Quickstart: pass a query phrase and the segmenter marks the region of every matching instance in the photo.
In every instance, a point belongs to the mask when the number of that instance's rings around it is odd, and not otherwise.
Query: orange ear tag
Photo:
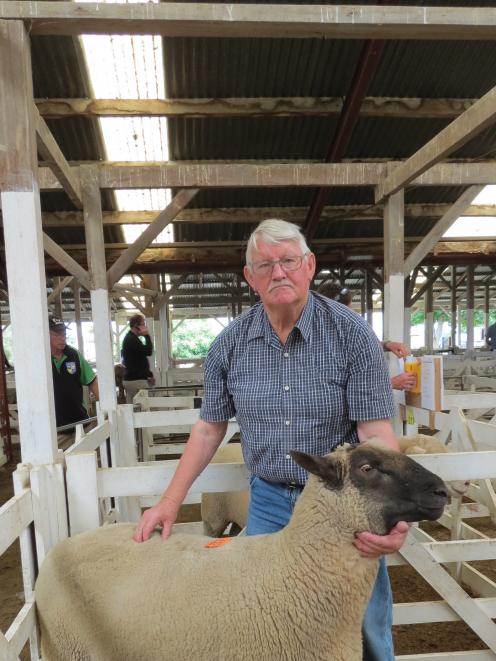
[[[232,538],[226,537],[222,538],[216,538],[204,545],[204,548],[217,548],[223,546],[231,541]]]

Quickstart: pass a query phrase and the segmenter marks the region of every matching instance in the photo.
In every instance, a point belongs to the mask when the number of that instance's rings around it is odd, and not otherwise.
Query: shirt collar
[[[264,309],[262,303],[258,303],[259,308],[255,312],[253,321],[247,335],[247,341],[264,336],[268,343],[269,342],[273,331]],[[307,302],[295,326],[300,332],[303,338],[307,342],[310,340],[315,304],[313,293],[310,290]]]

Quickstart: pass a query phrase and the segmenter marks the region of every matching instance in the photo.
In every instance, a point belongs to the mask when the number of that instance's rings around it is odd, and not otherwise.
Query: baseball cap
[[[61,319],[54,317],[50,316],[49,319],[49,330],[58,330],[67,329],[68,327]]]

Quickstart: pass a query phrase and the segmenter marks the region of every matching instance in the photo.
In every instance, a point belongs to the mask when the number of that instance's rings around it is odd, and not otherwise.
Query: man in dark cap
[[[90,393],[97,399],[99,398],[98,383],[95,373],[87,361],[77,350],[66,343],[66,326],[62,320],[54,317],[49,317],[49,330],[55,405],[57,427],[65,426],[88,418],[88,414],[83,397],[83,385],[88,386]]]

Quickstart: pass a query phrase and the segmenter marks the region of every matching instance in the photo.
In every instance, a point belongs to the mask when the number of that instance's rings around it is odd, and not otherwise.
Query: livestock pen
[[[5,550],[17,536],[21,538],[25,602],[18,616],[0,640],[0,650],[4,651],[7,659],[16,659],[26,641],[30,639],[32,659],[37,659],[38,652],[32,591],[37,564],[41,563],[48,549],[65,536],[117,521],[136,521],[143,505],[151,503],[168,485],[177,464],[176,460],[137,462],[135,430],[141,428],[168,430],[191,424],[198,415],[198,409],[135,412],[130,404],[118,407],[115,419],[102,419],[96,428],[85,434],[79,433],[75,444],[60,456],[57,465],[37,467],[20,466],[14,475],[16,494],[0,511],[0,550]],[[492,480],[496,472],[496,425],[466,417],[458,407],[448,412],[432,412],[414,409],[416,423],[430,427],[451,438],[455,452],[439,455],[421,455],[414,458],[446,480],[470,479],[469,501],[452,503],[438,522],[450,535],[450,541],[439,541],[417,526],[413,527],[401,552],[388,558],[391,567],[407,564],[415,569],[440,596],[441,600],[394,604],[394,625],[407,625],[464,620],[489,649],[458,653],[414,654],[399,656],[400,659],[491,659],[496,654],[496,626],[490,618],[496,617],[496,583],[472,565],[474,561],[496,560],[496,542],[470,525],[472,518],[488,516],[496,519],[496,503]],[[247,475],[243,464],[211,464],[196,481],[190,491],[190,502],[197,502],[200,493],[247,489]],[[54,499],[68,498],[68,520],[53,520],[46,509],[38,507],[37,490],[41,479],[47,484]],[[119,465],[107,466],[108,446],[118,441]],[[459,404],[469,406],[470,392],[456,398]],[[199,525],[177,524],[193,533],[199,532]],[[233,421],[225,442],[237,427]],[[29,526],[34,527],[34,538],[29,533]],[[64,464],[66,468],[66,485],[63,478]]]

